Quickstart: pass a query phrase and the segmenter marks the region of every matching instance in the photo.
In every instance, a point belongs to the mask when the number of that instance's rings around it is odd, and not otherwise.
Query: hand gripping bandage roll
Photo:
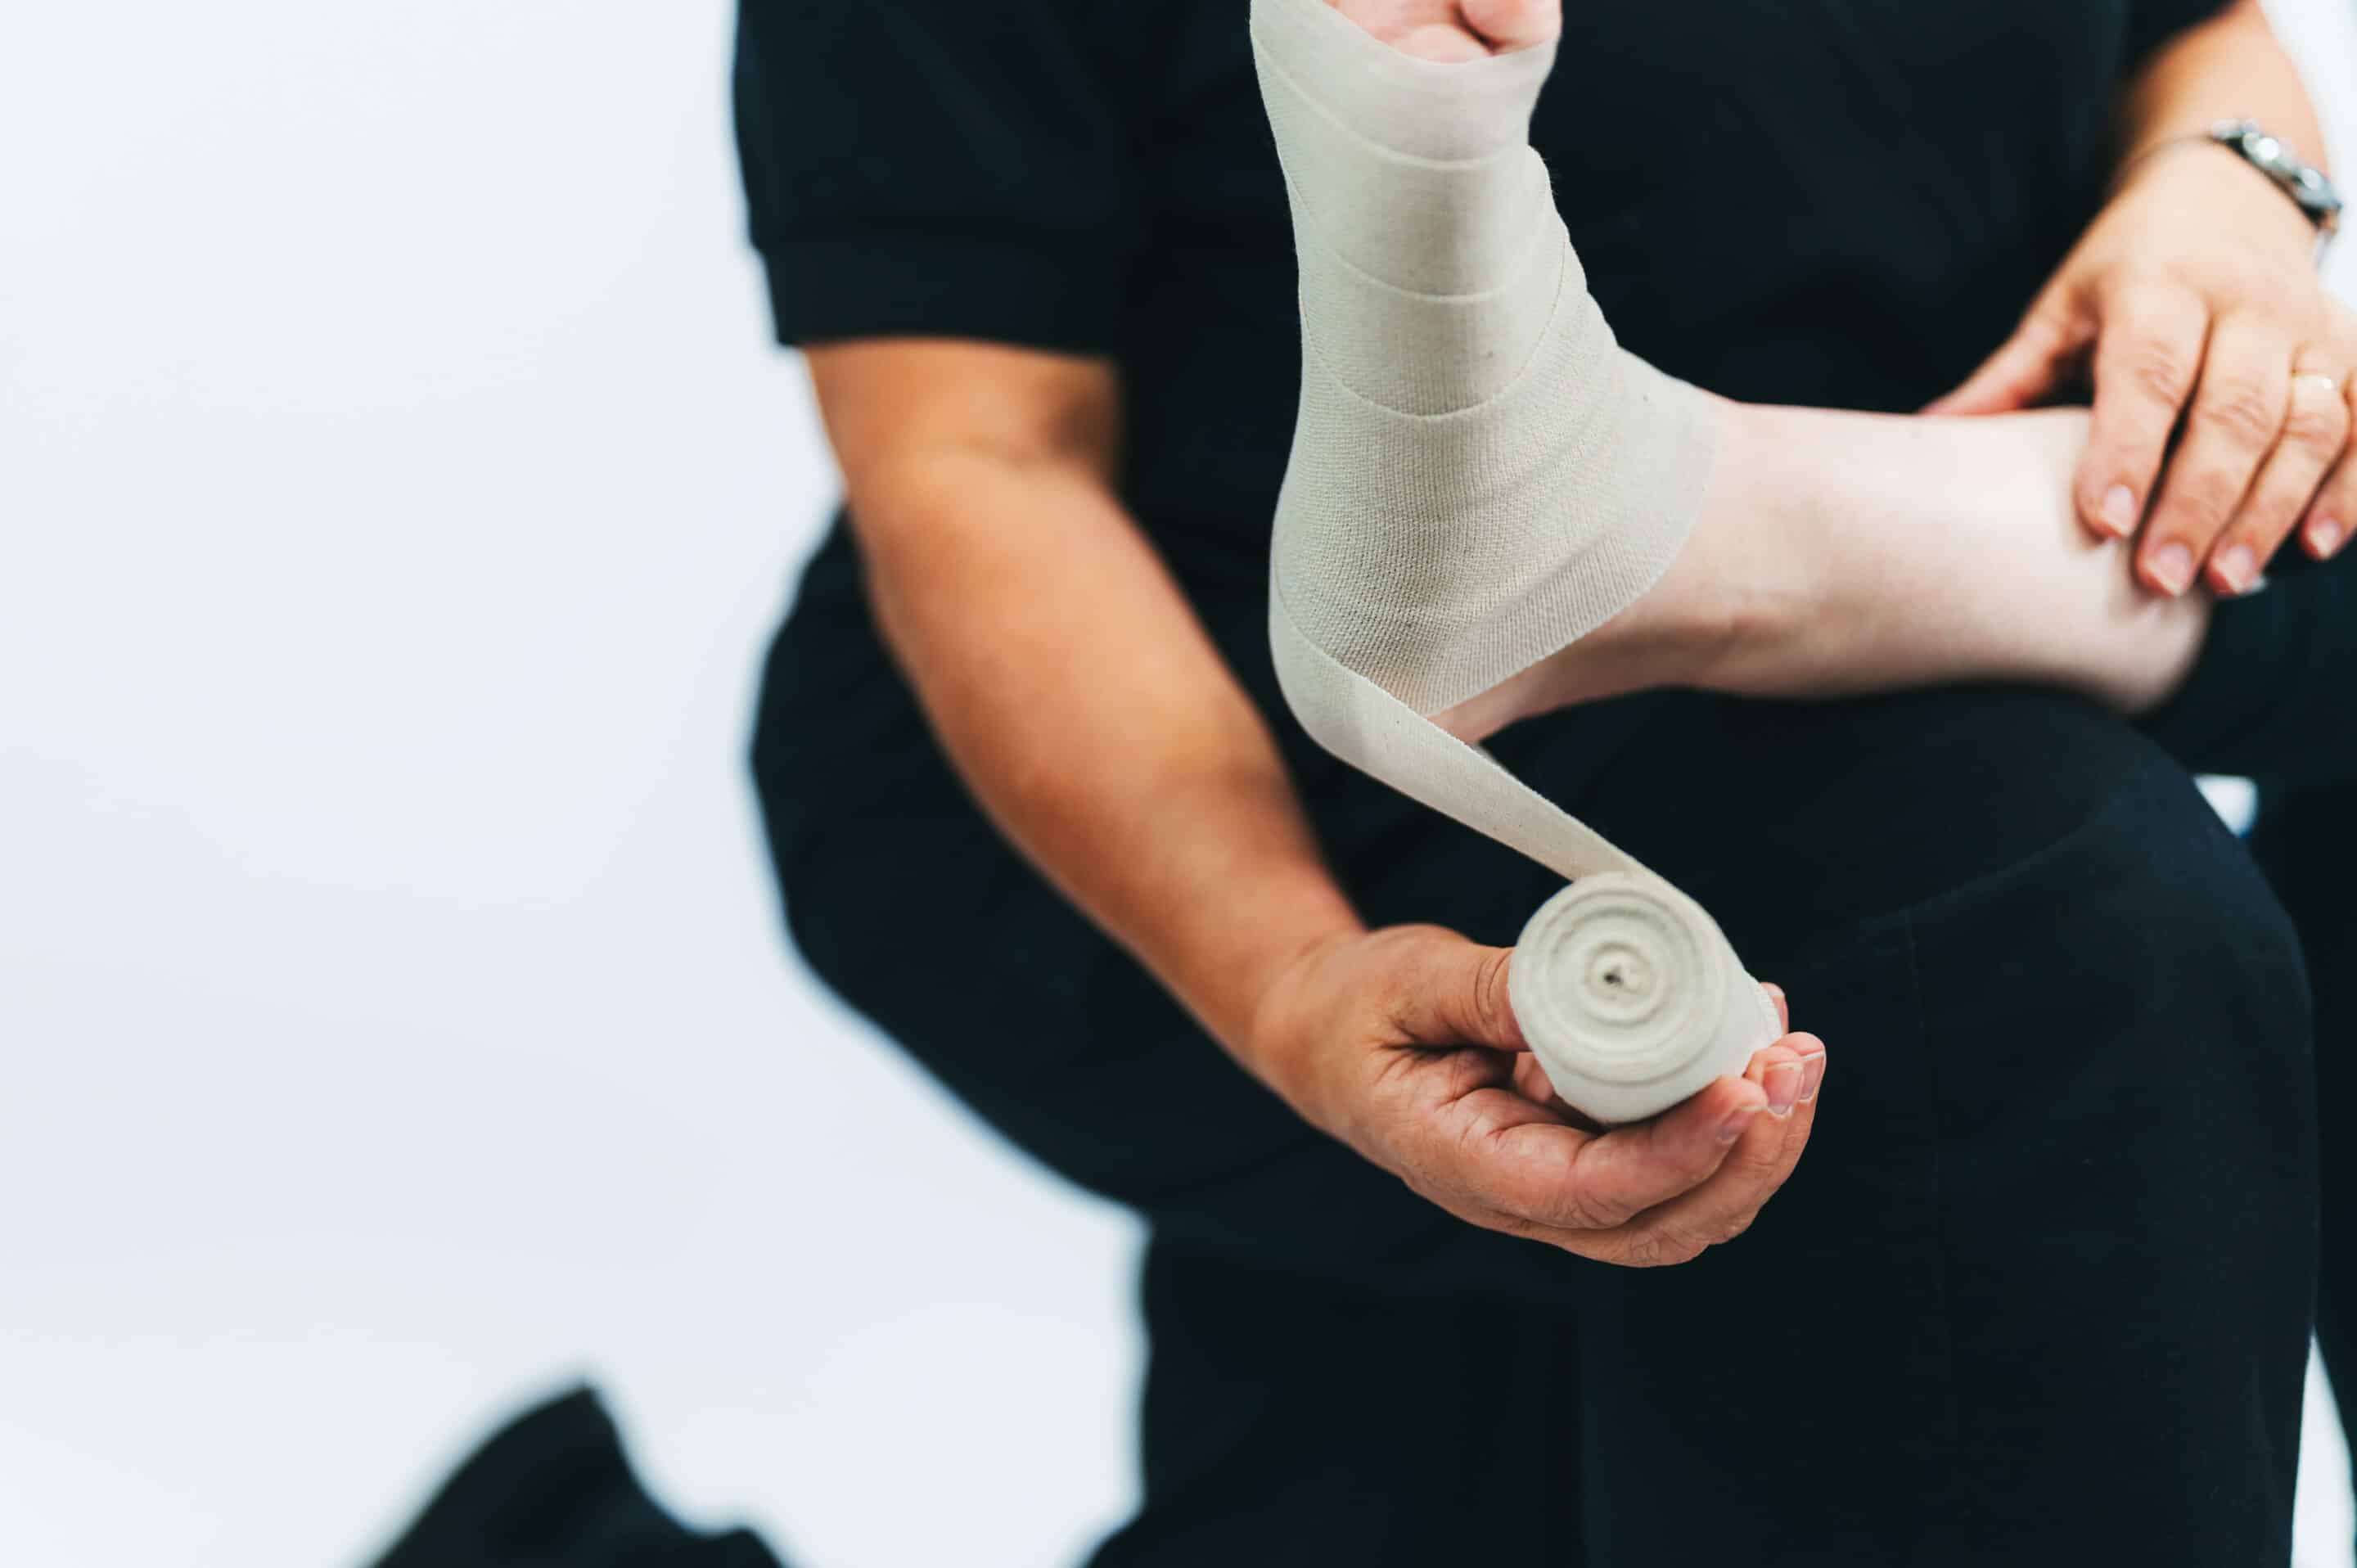
[[[1652,1116],[1745,1063],[1780,1033],[1774,1011],[1702,908],[1430,718],[1566,648],[1632,604],[1664,573],[1691,529],[1710,469],[1713,424],[1701,394],[1620,350],[1590,296],[1529,134],[1530,116],[1553,59],[1553,46],[1448,65],[1402,55],[1318,0],[1252,0],[1251,28],[1262,91],[1288,188],[1300,274],[1304,375],[1297,432],[1274,522],[1269,630],[1286,703],[1318,744],[1362,771],[1549,867],[1573,883],[1534,913],[1519,940],[1509,983],[1515,1015],[1559,1095],[1599,1121]]]

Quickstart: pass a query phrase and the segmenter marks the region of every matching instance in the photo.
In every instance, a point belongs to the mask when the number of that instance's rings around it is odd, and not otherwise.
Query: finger
[[[1975,415],[2007,412],[2028,407],[2050,398],[2061,385],[2071,361],[2085,349],[2085,329],[2056,308],[2041,305],[2029,314],[2013,334],[1960,385],[1921,411],[1928,415]]]
[[[1534,1103],[1547,1108],[1580,1125],[1594,1128],[1597,1123],[1560,1097],[1535,1051],[1524,1051],[1514,1058],[1511,1079],[1517,1093]],[[1778,1015],[1780,1031],[1790,1034],[1789,1000],[1781,987],[1771,983],[1761,983],[1760,987]],[[1814,1067],[1808,1069],[1812,1080],[1822,1070],[1822,1051],[1818,1052]],[[1804,1100],[1813,1092],[1813,1080],[1803,1089],[1801,1098]],[[1747,1071],[1754,1083],[1760,1080]]]
[[[1544,1107],[1575,1125],[1592,1131],[1600,1130],[1599,1124],[1564,1100],[1556,1091],[1537,1054],[1534,1051],[1512,1056],[1512,1080],[1516,1091],[1534,1103]]]
[[[1469,1045],[1512,1051],[1528,1049],[1512,1009],[1507,983],[1513,950],[1482,946],[1448,933],[1453,940],[1418,941],[1394,976],[1394,1021],[1412,1042],[1434,1046]]]
[[[2339,375],[2309,372],[2294,375],[2289,383],[2288,410],[2279,441],[2261,467],[2246,499],[2212,555],[2207,575],[2213,589],[2237,596],[2256,587],[2266,567],[2305,512],[2348,442],[2351,412]]]
[[[1514,1206],[1517,1212],[1548,1224],[1580,1230],[1609,1230],[1710,1179],[1749,1125],[1766,1108],[1766,1095],[1758,1084],[1729,1076],[1717,1080],[1660,1117],[1588,1137],[1572,1153],[1570,1165],[1543,1195],[1534,1190],[1524,1197],[1545,1199]]]
[[[1448,1052],[1450,1081],[1424,1116],[1410,1122],[1414,1136],[1395,1149],[1397,1168],[1415,1188],[1462,1214],[1469,1210],[1529,1221],[1557,1224],[1570,1209],[1564,1197],[1576,1185],[1572,1175],[1581,1147],[1596,1134],[1572,1125],[1550,1108],[1500,1080],[1511,1075],[1510,1058],[1473,1050]]]
[[[2247,314],[2222,318],[2213,328],[2180,445],[2170,458],[2138,546],[2137,575],[2148,589],[2174,597],[2189,587],[2244,503],[2258,468],[2278,442],[2288,405],[2291,343],[2277,328]]]
[[[1525,1052],[1515,1056],[1512,1060],[1512,1079],[1515,1090],[1536,1104],[1551,1104],[1556,1098],[1552,1084],[1535,1053]]]
[[[1804,1042],[1814,1047],[1813,1050],[1796,1045],[1802,1052],[1804,1069],[1804,1075],[1800,1101],[1803,1106],[1812,1105],[1822,1087],[1828,1061],[1827,1054],[1821,1042],[1809,1034],[1791,1036],[1796,1042]]]
[[[1813,1117],[1813,1103],[1822,1079],[1825,1058],[1825,1049],[1813,1035],[1788,1034],[1769,1049],[1756,1054],[1747,1076],[1760,1083],[1769,1099],[1767,1120],[1785,1122],[1785,1138],[1796,1161],[1800,1145],[1806,1141],[1805,1128]]]
[[[1781,1039],[1753,1055],[1745,1073],[1747,1080],[1759,1084],[1767,1097],[1767,1109],[1770,1117],[1779,1120],[1788,1117],[1798,1101],[1804,1069],[1798,1054]]]
[[[2352,443],[2343,453],[2321,486],[2301,525],[2302,546],[2314,560],[2330,559],[2343,548],[2357,527],[2357,443]],[[2344,379],[2342,391],[2352,433],[2357,435],[2357,372]]]
[[[2094,389],[2088,443],[2075,484],[2075,505],[2085,525],[2104,537],[2122,538],[2135,532],[2154,487],[2169,435],[2193,387],[2208,323],[2207,308],[2196,295],[2172,287],[2147,286],[2121,293],[2093,353]]]
[[[1552,1230],[1594,1231],[1619,1222],[1609,1209],[1588,1205],[1579,1167],[1582,1153],[1599,1134],[1572,1126],[1550,1110],[1516,1092],[1495,1087],[1468,1094],[1454,1105],[1450,1126],[1421,1151],[1413,1163],[1420,1179],[1414,1184],[1429,1195],[1452,1195],[1451,1208],[1461,1213],[1467,1205],[1492,1218],[1483,1222],[1523,1233],[1521,1227],[1534,1226]],[[1695,1172],[1687,1185],[1706,1178],[1727,1149],[1716,1148],[1708,1167]]]
[[[1785,1144],[1790,1161],[1795,1164],[1805,1146],[1814,1120],[1817,1099],[1822,1088],[1828,1054],[1814,1036],[1793,1035],[1785,1041],[1802,1057],[1803,1079],[1796,1105],[1785,1126]]]
[[[1786,1121],[1759,1116],[1747,1127],[1709,1182],[1641,1216],[1626,1228],[1623,1252],[1615,1261],[1643,1266],[1684,1262],[1740,1235],[1796,1169],[1813,1126],[1816,1105],[1813,1090]],[[1795,1034],[1779,1044],[1822,1069],[1825,1047],[1814,1036]]]
[[[1512,1104],[1480,1103],[1490,1096],[1469,1095],[1464,1104],[1479,1120],[1451,1143],[1427,1173],[1433,1186],[1463,1194],[1501,1221],[1589,1235],[1611,1230],[1631,1217],[1708,1181],[1766,1103],[1759,1086],[1727,1077],[1717,1080],[1656,1121],[1597,1134],[1580,1131],[1517,1097],[1489,1091]]]

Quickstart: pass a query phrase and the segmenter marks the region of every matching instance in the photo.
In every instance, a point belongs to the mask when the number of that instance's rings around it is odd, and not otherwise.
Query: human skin
[[[2220,593],[2249,592],[2287,537],[2319,560],[2345,547],[2357,515],[2357,314],[2319,285],[2312,224],[2264,175],[2199,133],[2217,121],[2250,117],[2321,166],[2324,138],[2298,72],[2255,0],[2238,0],[2160,48],[2132,82],[2120,109],[2121,174],[2111,199],[2028,310],[2016,331],[1959,389],[1930,406],[1932,413],[2000,413],[2050,401],[2093,381],[2093,427],[2072,486],[2078,514],[2096,538],[2133,538],[2137,577],[2150,592],[2174,596],[2200,579]]]
[[[895,339],[820,346],[808,356],[884,634],[959,772],[1002,830],[1079,907],[1151,969],[1223,1046],[1303,1115],[1462,1219],[1615,1262],[1676,1262],[1740,1231],[1791,1172],[1806,1142],[1827,1059],[1821,1041],[1792,1034],[1655,1122],[1598,1133],[1555,1102],[1531,1062],[1505,997],[1512,954],[1429,926],[1367,930],[1325,867],[1271,736],[1114,491],[1118,375],[1106,361],[973,342]],[[2144,625],[2122,622],[2123,580],[2072,528],[2065,476],[2084,416],[2050,413],[1977,421],[1911,421],[1722,403],[1717,514],[1652,595],[1544,667],[1572,692],[1684,683],[1739,691],[1857,690],[2034,669],[2126,707],[2163,695],[2198,650],[2206,605],[2132,605]],[[1927,568],[1894,575],[1886,515],[1927,472],[1986,478],[1952,486]],[[2035,616],[2017,616],[2024,581],[2040,585]]]
[[[1460,1219],[1614,1263],[1675,1263],[1741,1231],[1790,1174],[1807,1142],[1827,1057],[1812,1036],[1788,1035],[1655,1121],[1598,1133],[1548,1102],[1530,1071],[1506,993],[1512,954],[1429,925],[1367,929],[1325,866],[1271,735],[1113,488],[1120,407],[1116,372],[1105,361],[978,343],[891,339],[819,346],[807,355],[883,634],[958,772],[1002,832],[1077,906],[1143,961],[1229,1051],[1302,1115]]]
[[[2112,197],[2005,343],[1961,386],[1926,409],[1933,414],[1981,414],[2032,408],[2092,382],[2092,425],[2072,487],[2078,516],[2097,539],[2135,538],[2135,575],[2149,592],[2174,598],[2201,578],[2221,594],[2249,592],[2294,529],[2311,557],[2330,558],[2357,532],[2357,312],[2333,298],[2317,279],[2313,225],[2266,177],[2200,134],[2221,120],[2251,117],[2321,165],[2324,138],[2311,102],[2257,0],[2233,0],[2214,18],[2169,41],[2131,81],[2119,107],[2120,176]],[[1562,30],[1561,0],[1329,0],[1339,11],[1404,52],[1439,61],[1463,60],[1543,44]]]
[[[1326,869],[1271,736],[1116,493],[1120,379],[1109,361],[973,342],[901,338],[817,346],[807,356],[884,635],[957,770],[1000,829],[1067,897],[1148,967],[1236,1059],[1318,1125],[1461,1219],[1618,1264],[1676,1263],[1741,1231],[1789,1176],[1806,1144],[1828,1058],[1813,1036],[1792,1034],[1651,1123],[1598,1133],[1555,1103],[1526,1052],[1505,996],[1512,954],[1426,925],[1368,930]],[[2165,695],[2198,650],[2207,606],[2193,598],[2124,625],[2119,581],[2074,556],[2068,463],[2082,437],[2072,415],[1914,422],[1720,404],[1722,450],[1712,515],[1659,590],[1544,668],[1555,687],[1527,711],[1613,691],[1679,682],[1740,691],[1854,690],[1994,674],[2051,678],[2131,710]],[[1962,496],[1953,517],[1974,546],[1893,587],[1880,569],[1907,498],[1856,480],[1921,472],[1926,462],[2009,479]],[[1534,1],[1356,0],[1341,9],[1419,50],[1539,41],[1514,29],[1554,17]],[[2057,613],[2012,618],[1982,611],[2012,601],[2036,582]]]
[[[2128,715],[2151,711],[2178,688],[2200,654],[2214,605],[2208,594],[2158,598],[2140,589],[2123,553],[2082,530],[2071,506],[2072,474],[2085,448],[2090,420],[2083,411],[2057,409],[1982,420],[1941,420],[1740,404],[1713,398],[1717,448],[1696,521],[1668,572],[1646,596],[1593,634],[1434,718],[1469,742],[1542,713],[1651,686],[1673,685],[1760,696],[1821,697],[1978,680],[2064,687]]]

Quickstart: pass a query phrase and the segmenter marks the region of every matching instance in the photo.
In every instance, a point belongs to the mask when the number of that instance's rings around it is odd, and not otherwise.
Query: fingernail
[[[2222,553],[2212,564],[2216,577],[2225,591],[2236,596],[2248,593],[2255,585],[2257,573],[2257,561],[2255,553],[2247,545],[2236,544]]]
[[[1759,1101],[1748,1101],[1729,1115],[1719,1130],[1717,1140],[1723,1144],[1729,1144],[1737,1140],[1742,1133],[1751,1118],[1758,1114],[1764,1107]]]
[[[2149,560],[2147,571],[2152,581],[2168,595],[2173,596],[2183,594],[2190,584],[2195,568],[2191,550],[2183,543],[2172,542],[2159,548]]]
[[[1813,1101],[1823,1079],[1826,1060],[1824,1053],[1820,1052],[1805,1060],[1803,1067],[1803,1079],[1799,1098],[1800,1103],[1809,1103]]]
[[[1789,1116],[1799,1097],[1804,1075],[1799,1062],[1780,1062],[1768,1069],[1764,1077],[1764,1087],[1767,1091],[1769,1114],[1780,1120]]]
[[[2346,532],[2341,522],[2330,518],[2321,518],[2312,522],[2307,532],[2307,539],[2309,548],[2318,559],[2330,558],[2340,547],[2346,537]]]
[[[2134,529],[2137,516],[2135,496],[2126,485],[2115,484],[2105,492],[2102,499],[2098,521],[2114,538],[2125,536]]]

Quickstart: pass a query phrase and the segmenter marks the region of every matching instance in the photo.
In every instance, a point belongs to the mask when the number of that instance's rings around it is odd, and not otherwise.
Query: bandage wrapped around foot
[[[1509,980],[1514,1014],[1558,1094],[1599,1121],[1631,1121],[1663,1111],[1746,1060],[1780,1033],[1773,1010],[1700,907],[1431,718],[1567,647],[1637,601],[1664,573],[1691,529],[1709,472],[1713,424],[1702,395],[1620,349],[1590,296],[1527,132],[1553,46],[1449,65],[1404,56],[1318,0],[1253,0],[1251,26],[1262,91],[1288,186],[1300,272],[1304,373],[1298,424],[1275,521],[1269,621],[1276,668],[1287,703],[1314,738],[1352,766],[1553,869],[1574,883],[1534,914],[1519,940]]]

